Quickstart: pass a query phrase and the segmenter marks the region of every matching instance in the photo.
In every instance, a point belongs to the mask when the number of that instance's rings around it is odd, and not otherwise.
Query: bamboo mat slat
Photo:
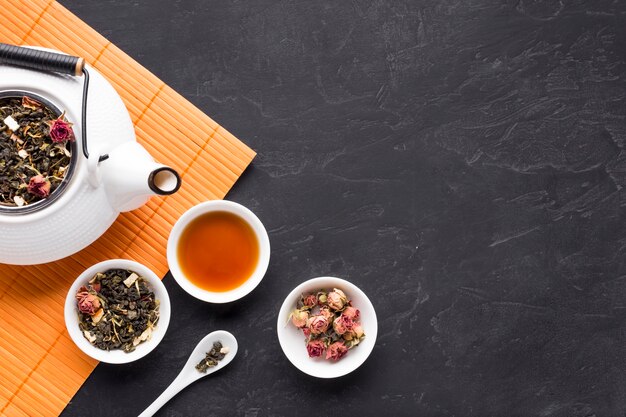
[[[68,336],[63,322],[63,302],[67,290],[76,276],[93,263],[112,258],[129,258],[144,263],[162,277],[168,271],[165,250],[168,234],[175,220],[189,207],[204,200],[223,198],[256,154],[238,139],[77,17],[54,0],[4,0],[0,12],[0,42],[22,45],[34,45],[52,48],[83,57],[113,85],[125,103],[136,129],[137,139],[159,161],[174,167],[182,174],[183,186],[174,196],[153,199],[141,209],[121,215],[109,230],[96,242],[76,255],[54,263],[27,267],[0,265],[0,416],[54,416],[60,413],[91,372],[97,363],[81,353]],[[170,137],[181,138],[174,148],[167,144]]]

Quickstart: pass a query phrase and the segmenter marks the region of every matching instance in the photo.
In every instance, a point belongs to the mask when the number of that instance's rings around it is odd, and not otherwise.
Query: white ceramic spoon
[[[191,354],[188,360],[179,374],[163,393],[145,410],[138,417],[147,417],[152,416],[168,401],[178,393],[192,383],[225,367],[233,360],[237,352],[238,346],[236,338],[229,332],[222,330],[211,332],[200,341]],[[207,352],[209,352],[216,341],[220,341],[224,347],[228,347],[229,351],[223,359],[214,367],[208,369],[206,373],[202,373],[195,369],[195,366],[205,357]]]

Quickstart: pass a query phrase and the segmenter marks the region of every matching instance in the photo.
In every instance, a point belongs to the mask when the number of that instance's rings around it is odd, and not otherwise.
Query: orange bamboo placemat
[[[168,271],[165,254],[167,236],[174,221],[189,207],[201,201],[222,198],[256,155],[253,151],[61,5],[52,0],[2,0],[0,11],[0,42],[49,47],[83,57],[110,81],[124,100],[133,121],[138,139],[158,161],[176,168],[182,174],[183,185],[179,192],[166,198],[154,198],[141,209],[121,215],[113,226],[95,243],[72,257],[50,264],[27,267],[0,265],[0,416],[50,416],[59,414],[97,364],[75,348],[66,332],[63,319],[63,304],[66,293],[73,279],[88,266],[105,259],[121,257],[138,260],[162,276]],[[168,142],[170,137],[182,138],[173,148]]]

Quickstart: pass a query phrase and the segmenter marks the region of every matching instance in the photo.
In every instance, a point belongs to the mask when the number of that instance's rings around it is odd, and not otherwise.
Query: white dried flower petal
[[[71,157],[71,155],[70,151],[66,148],[64,144],[57,144],[55,147],[59,152],[64,154],[69,157]]]
[[[104,312],[102,308],[99,309],[99,310],[95,312],[93,316],[91,317],[94,324],[97,324],[103,317],[104,316]]]
[[[84,330],[83,333],[86,339],[91,343],[92,343],[96,340],[96,336],[90,332],[86,330]]]
[[[151,338],[152,331],[152,327],[148,327],[140,336],[136,337],[133,341],[133,346],[137,346],[138,344]]]
[[[19,123],[11,116],[7,116],[3,121],[6,126],[12,131],[16,131],[20,128]]]
[[[130,276],[123,281],[127,288],[130,288],[135,282],[139,277],[136,273],[133,272]]]

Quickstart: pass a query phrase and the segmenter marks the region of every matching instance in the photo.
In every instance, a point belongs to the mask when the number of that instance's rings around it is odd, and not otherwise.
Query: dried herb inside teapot
[[[229,351],[229,347],[224,347],[220,341],[215,341],[212,348],[208,353],[207,351],[205,358],[200,361],[195,367],[199,372],[206,373],[208,369],[217,366],[218,362],[222,360]]]
[[[58,116],[52,108],[31,97],[8,97],[0,98],[0,205],[11,206],[24,206],[45,199],[58,188],[68,171],[72,155],[70,143],[76,139],[71,124],[67,121],[64,113]]]
[[[126,352],[131,352],[141,343],[150,339],[154,328],[159,318],[159,301],[155,299],[155,294],[149,287],[146,280],[133,271],[118,269],[112,269],[102,273],[98,273],[89,281],[89,285],[81,287],[76,295],[79,322],[79,326],[85,338],[93,345],[104,350],[122,349]]]

